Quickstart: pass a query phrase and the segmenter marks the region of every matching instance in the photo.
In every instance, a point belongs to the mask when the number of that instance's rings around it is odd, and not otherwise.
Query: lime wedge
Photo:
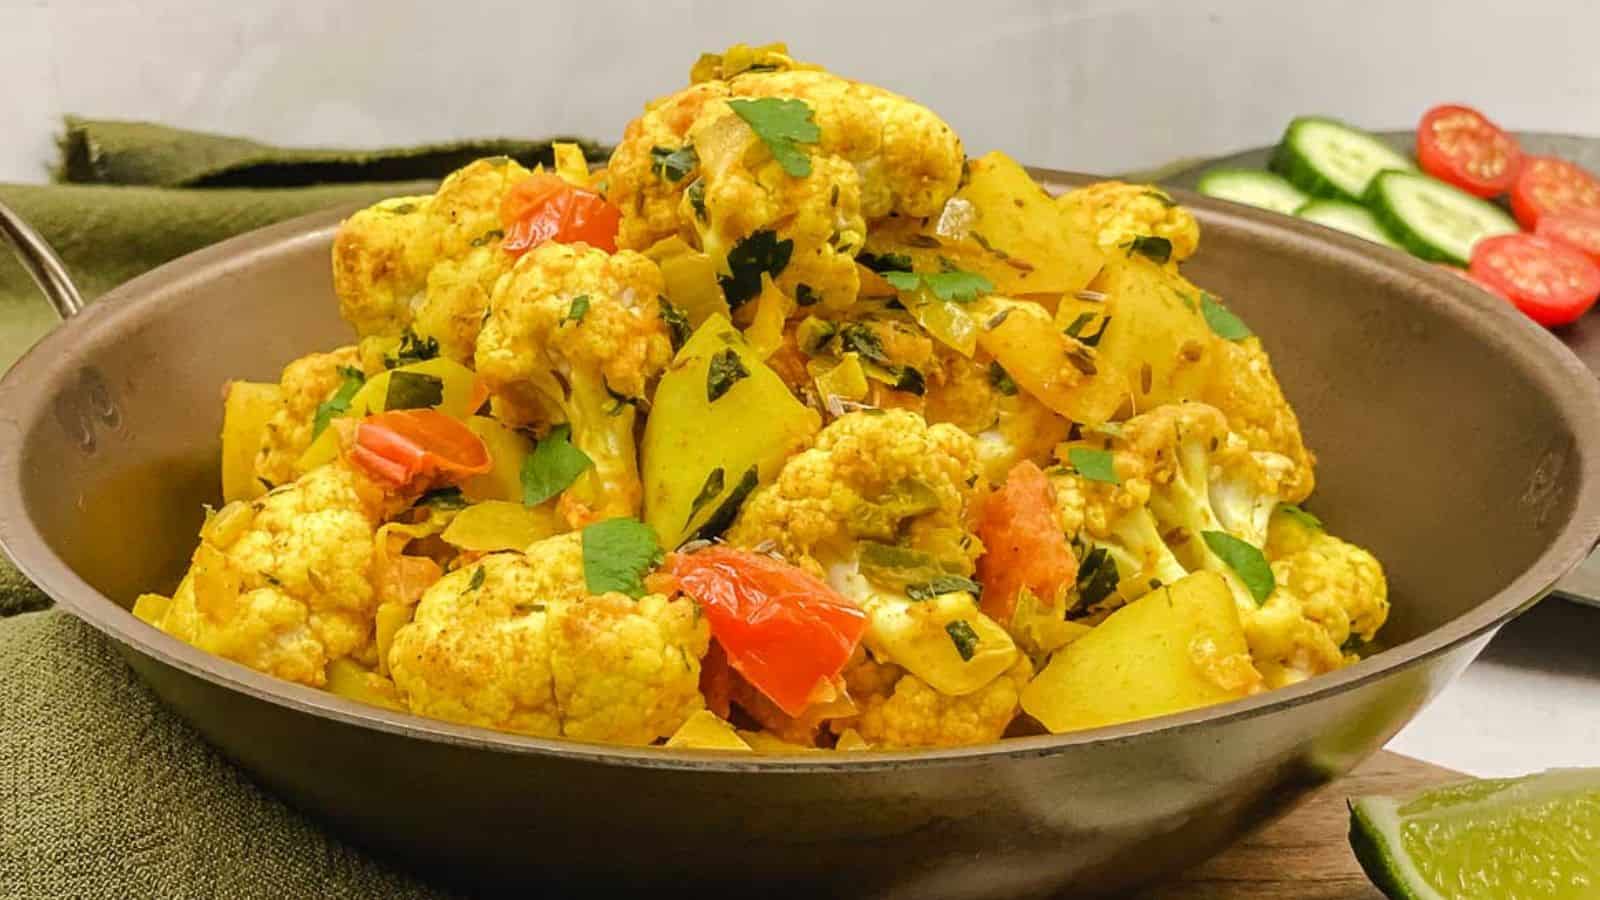
[[[1481,780],[1438,788],[1407,798],[1380,796],[1358,798],[1351,803],[1351,846],[1369,878],[1393,900],[1593,900],[1600,897],[1600,769],[1565,769],[1514,779]]]

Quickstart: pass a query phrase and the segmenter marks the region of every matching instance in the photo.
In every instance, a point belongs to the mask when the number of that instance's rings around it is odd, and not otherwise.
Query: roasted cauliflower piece
[[[835,721],[834,728],[855,727],[860,737],[874,747],[891,748],[944,747],[978,744],[999,740],[1018,713],[1021,691],[1034,673],[1028,657],[1019,655],[1009,669],[975,693],[954,697],[939,692],[918,677],[897,667],[866,659],[844,672],[851,695],[861,709],[858,718]]]
[[[256,476],[272,485],[288,484],[297,476],[296,463],[312,442],[316,409],[336,392],[346,379],[348,373],[360,374],[359,357],[356,347],[351,346],[324,353],[313,353],[291,362],[283,371],[280,381],[282,404],[265,425],[255,463]]]
[[[664,287],[658,267],[645,256],[626,250],[613,255],[586,246],[546,243],[527,253],[496,287],[477,345],[475,367],[492,394],[494,415],[513,426],[546,429],[558,423],[570,424],[572,441],[594,464],[562,495],[562,510],[575,527],[600,518],[638,515],[642,496],[634,434],[637,407],[648,399],[650,387],[672,358],[671,332],[659,302]]]
[[[699,160],[688,138],[690,129],[711,105],[730,96],[726,85],[720,81],[708,81],[649,102],[642,115],[630,122],[608,163],[606,197],[622,210],[617,246],[642,251],[658,241],[676,235],[690,237],[694,230],[680,218],[680,204],[685,188],[699,176]]]
[[[1163,191],[1152,185],[1132,184],[1116,181],[1103,181],[1062,193],[1056,200],[1074,228],[1093,235],[1098,245],[1106,251],[1126,251],[1136,237],[1158,237],[1170,241],[1170,261],[1180,262],[1192,256],[1198,247],[1200,236],[1198,223],[1188,210],[1178,205]]]
[[[1267,353],[1257,337],[1252,336],[1238,341],[1217,340],[1216,352],[1222,355],[1215,369],[1217,374],[1207,386],[1201,399],[1225,413],[1231,431],[1241,436],[1252,450],[1273,453],[1287,459],[1291,465],[1279,488],[1285,501],[1297,504],[1309,496],[1315,488],[1315,454],[1304,444],[1297,415],[1287,400],[1273,372]]]
[[[356,214],[341,225],[333,246],[334,283],[342,315],[362,339],[363,358],[369,371],[381,367],[384,353],[391,351],[408,330],[425,339],[437,340],[441,354],[462,363],[471,359],[478,328],[495,282],[515,261],[498,247],[502,231],[500,208],[509,187],[532,173],[507,156],[476,160],[447,177],[434,195],[385,201]]]
[[[924,413],[929,422],[949,422],[976,437],[980,466],[989,483],[1003,483],[1008,472],[1018,463],[1026,460],[1042,465],[1047,464],[1055,447],[1069,436],[1070,423],[1027,392],[1023,391],[997,361],[982,362],[951,352],[939,352],[940,359],[928,381]]]
[[[709,631],[691,601],[650,594],[636,600],[617,593],[590,595],[585,587],[581,534],[569,533],[537,542],[524,553],[492,553],[441,578],[420,599],[414,619],[396,633],[387,661],[402,699],[412,712],[448,720],[535,735],[640,745],[673,735],[704,703],[698,688],[700,661],[708,647]]]
[[[345,658],[367,659],[372,653],[376,595],[369,576],[373,553],[373,537],[387,502],[380,490],[354,469],[340,462],[317,468],[253,501],[231,503],[208,517],[190,568],[163,617],[153,624],[188,644],[277,677],[316,687],[325,685],[327,664]]]

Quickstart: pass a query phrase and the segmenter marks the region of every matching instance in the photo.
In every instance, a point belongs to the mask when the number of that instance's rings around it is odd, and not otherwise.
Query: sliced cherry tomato
[[[1472,108],[1459,105],[1442,105],[1429,110],[1423,117],[1417,131],[1416,148],[1419,163],[1424,172],[1476,196],[1487,198],[1504,194],[1512,188],[1522,164],[1522,152],[1515,139]]]
[[[457,419],[433,409],[404,409],[367,416],[356,426],[354,443],[348,451],[348,459],[377,480],[402,492],[418,491],[458,484],[473,476],[487,473],[492,467],[492,461],[485,443]]]
[[[1511,234],[1483,239],[1474,247],[1469,272],[1473,277],[1509,299],[1515,306],[1537,322],[1548,327],[1569,324],[1584,314],[1600,295],[1600,267],[1579,252],[1540,236],[1523,234]]]
[[[505,231],[502,249],[517,255],[548,241],[563,243],[583,242],[607,252],[615,252],[621,211],[597,193],[572,185],[554,174],[539,172],[511,186],[502,202],[500,215]]]
[[[1580,209],[1546,214],[1539,219],[1535,233],[1582,252],[1593,261],[1600,264],[1600,209]]]
[[[1570,162],[1556,158],[1531,156],[1526,158],[1512,189],[1511,203],[1514,216],[1525,230],[1535,230],[1540,219],[1547,214],[1600,208],[1600,181],[1584,169]]]
[[[859,607],[804,570],[764,555],[717,546],[687,554],[672,554],[666,565],[685,594],[695,599],[708,619],[713,637],[725,652],[729,665],[790,716],[799,716],[814,702],[826,699],[834,680],[853,654],[866,627],[866,616]]]
[[[977,565],[978,580],[983,584],[982,610],[1000,623],[1009,622],[1023,587],[1048,606],[1059,601],[1064,587],[1075,580],[1077,563],[1055,516],[1054,490],[1043,472],[1032,461],[1023,461],[1009,470],[1005,484],[984,500],[978,510],[975,530],[986,550]]]

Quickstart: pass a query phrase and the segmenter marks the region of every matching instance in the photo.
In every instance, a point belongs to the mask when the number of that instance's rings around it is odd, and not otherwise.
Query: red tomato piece
[[[1503,194],[1510,190],[1522,165],[1522,152],[1515,139],[1472,108],[1459,105],[1442,105],[1425,112],[1417,131],[1416,151],[1420,167],[1424,172],[1476,196],[1487,198]]]
[[[1008,622],[1014,612],[1021,589],[1025,588],[1047,605],[1058,603],[1064,587],[1074,582],[1078,565],[1056,518],[1054,490],[1045,474],[1031,461],[1021,462],[1008,472],[1005,484],[984,500],[977,513],[976,532],[986,550],[977,563],[977,578],[983,585],[982,610],[1000,623]]]
[[[468,478],[488,472],[492,467],[492,461],[485,443],[457,419],[433,409],[405,409],[385,412],[366,417],[356,426],[354,443],[346,453],[349,461],[365,471],[376,480],[403,493],[459,484]]]
[[[788,715],[797,717],[823,696],[853,654],[866,627],[866,616],[859,607],[804,570],[761,554],[715,546],[689,554],[672,554],[666,565],[684,593],[696,600],[708,620],[713,636],[724,651],[729,665]]]
[[[1536,235],[1514,234],[1485,238],[1474,247],[1469,272],[1477,280],[1509,299],[1515,306],[1537,322],[1548,327],[1569,324],[1584,314],[1600,295],[1600,267],[1578,251]]]
[[[616,237],[620,223],[620,210],[597,193],[570,184],[556,175],[539,172],[513,185],[502,202],[500,216],[506,232],[501,248],[517,255],[548,241],[563,243],[583,242],[607,252],[616,252]]]
[[[1540,218],[1535,229],[1536,234],[1568,246],[1583,253],[1596,263],[1600,263],[1600,209],[1580,209],[1547,214]]]
[[[1581,167],[1564,160],[1548,157],[1527,157],[1512,189],[1511,203],[1514,216],[1525,230],[1535,230],[1540,219],[1546,214],[1568,212],[1581,209],[1600,209],[1600,181]]]

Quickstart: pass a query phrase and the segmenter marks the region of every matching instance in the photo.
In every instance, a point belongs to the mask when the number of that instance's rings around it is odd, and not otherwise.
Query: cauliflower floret
[[[493,553],[440,579],[421,597],[413,621],[398,630],[387,660],[401,696],[414,713],[527,734],[644,745],[671,735],[704,704],[698,688],[700,660],[708,648],[709,630],[690,601],[651,594],[635,600],[620,594],[589,595],[585,586],[580,533],[570,533],[536,542],[524,553]]]
[[[360,372],[357,348],[350,346],[325,353],[314,353],[291,362],[283,371],[280,381],[282,404],[265,425],[255,463],[255,470],[258,477],[273,485],[287,484],[295,479],[297,461],[311,443],[316,411],[345,381],[347,371]]]
[[[377,487],[342,462],[320,467],[252,502],[233,502],[208,518],[189,571],[158,627],[189,644],[277,677],[317,687],[324,685],[326,664],[345,657],[365,658],[371,654],[377,597],[369,578],[374,534],[386,502]]]
[[[1197,222],[1188,210],[1178,205],[1163,191],[1151,185],[1103,181],[1069,191],[1057,197],[1057,204],[1067,215],[1074,228],[1093,235],[1101,249],[1110,250],[1124,247],[1136,237],[1153,236],[1167,239],[1171,244],[1171,258],[1174,263],[1190,258],[1197,249],[1200,235]]]
[[[929,378],[924,413],[929,422],[949,422],[976,437],[980,464],[988,482],[1003,483],[1008,472],[1018,463],[1027,460],[1046,465],[1055,446],[1066,439],[1071,423],[1028,393],[1020,390],[998,362],[982,362],[940,349],[938,362]]]
[[[383,353],[390,351],[407,330],[439,342],[441,355],[461,362],[470,361],[479,323],[496,279],[511,267],[513,259],[499,248],[501,203],[510,187],[532,173],[507,156],[476,160],[447,177],[433,196],[387,200],[356,214],[341,225],[333,246],[334,283],[342,315],[363,339],[363,357],[369,369],[381,367]]]
[[[967,533],[965,520],[979,480],[974,439],[951,425],[931,425],[912,411],[852,412],[821,430],[813,447],[789,459],[774,483],[754,491],[726,536],[733,545],[748,547],[769,543],[789,560],[822,577],[830,564],[855,559],[861,541],[891,543],[925,554],[968,575],[982,547]]]
[[[975,693],[954,697],[939,692],[918,677],[894,666],[867,659],[845,671],[846,682],[861,711],[858,719],[835,721],[834,728],[854,727],[872,746],[889,748],[944,747],[989,743],[1000,739],[1018,712],[1021,691],[1034,672],[1028,657],[1019,654],[1013,666]]]
[[[1217,340],[1217,350],[1222,356],[1215,366],[1217,376],[1207,385],[1202,400],[1225,413],[1232,431],[1242,437],[1252,450],[1274,453],[1286,458],[1292,465],[1279,488],[1285,501],[1297,503],[1309,496],[1315,488],[1315,454],[1304,444],[1297,416],[1289,404],[1274,374],[1267,354],[1259,339],[1253,336],[1239,341]]]
[[[546,243],[526,254],[496,288],[478,342],[475,367],[491,391],[496,415],[512,425],[546,427],[559,423],[570,424],[573,442],[594,464],[562,495],[562,510],[575,527],[597,518],[638,515],[642,495],[634,436],[636,409],[673,356],[669,326],[661,316],[660,295],[665,291],[660,271],[648,258],[628,250],[612,255],[587,246]]]
[[[726,85],[719,80],[698,84],[648,103],[643,114],[629,123],[608,164],[606,197],[622,211],[617,247],[642,251],[661,239],[680,234],[688,238],[693,232],[678,215],[683,191],[699,175],[699,162],[687,140],[690,128],[711,103],[730,96]]]

